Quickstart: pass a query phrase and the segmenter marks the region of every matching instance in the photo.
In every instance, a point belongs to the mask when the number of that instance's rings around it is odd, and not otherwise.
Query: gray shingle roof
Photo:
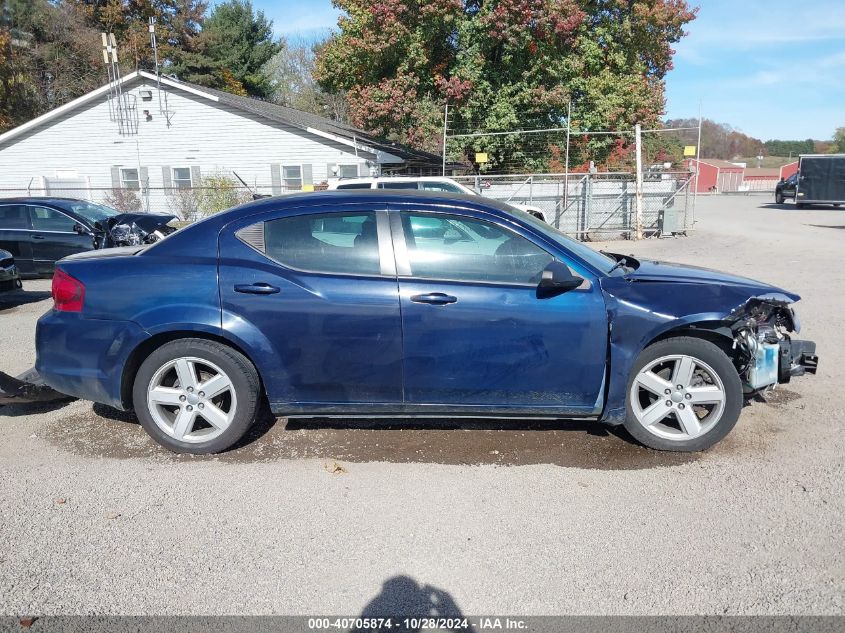
[[[281,123],[304,129],[310,128],[350,140],[357,139],[360,143],[391,154],[410,161],[439,164],[441,160],[440,156],[377,138],[358,128],[311,113],[250,97],[244,97],[169,77],[167,78],[196,90],[210,94],[216,97],[220,103]]]

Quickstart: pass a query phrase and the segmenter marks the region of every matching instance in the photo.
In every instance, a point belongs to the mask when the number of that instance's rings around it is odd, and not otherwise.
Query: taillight
[[[54,303],[54,309],[59,311],[78,312],[82,311],[84,299],[85,289],[82,283],[59,268],[56,267],[52,282],[52,295]]]

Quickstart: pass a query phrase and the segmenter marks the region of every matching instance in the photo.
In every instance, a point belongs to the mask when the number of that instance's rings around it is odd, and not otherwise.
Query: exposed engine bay
[[[814,342],[792,339],[791,334],[800,332],[800,324],[788,297],[774,295],[751,299],[734,313],[737,319],[732,325],[734,348],[740,352],[741,364],[738,368],[747,394],[768,390],[780,383],[788,383],[793,376],[816,373],[818,362]]]
[[[174,215],[138,213],[124,213],[95,223],[95,249],[129,246],[138,246],[154,243],[179,229],[168,224],[178,218]]]

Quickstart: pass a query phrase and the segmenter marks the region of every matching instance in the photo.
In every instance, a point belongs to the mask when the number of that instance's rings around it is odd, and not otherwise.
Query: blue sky
[[[746,133],[764,140],[772,138],[801,139],[808,138],[829,139],[836,127],[845,126],[845,0],[698,0],[698,18],[688,26],[689,35],[676,45],[675,68],[667,77],[667,117],[697,117],[700,101],[704,116],[733,126]],[[326,0],[253,0],[253,4],[273,20],[276,34],[316,38],[336,26],[338,11]]]

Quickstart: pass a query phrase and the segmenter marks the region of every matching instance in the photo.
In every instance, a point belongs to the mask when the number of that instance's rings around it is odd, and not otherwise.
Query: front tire
[[[777,192],[775,196],[775,200],[776,204],[784,204],[784,197],[782,193],[778,192]]]
[[[155,441],[172,451],[180,453],[207,454],[223,451],[235,444],[246,432],[255,421],[260,401],[260,382],[254,366],[244,355],[223,344],[203,339],[189,338],[169,342],[154,351],[140,366],[133,387],[133,404],[140,423]]]
[[[705,450],[725,437],[735,427],[742,405],[742,385],[737,371],[730,359],[720,348],[706,340],[689,337],[676,337],[657,342],[644,349],[633,366],[628,383],[625,427],[634,438],[646,446],[659,450],[690,452]]]

